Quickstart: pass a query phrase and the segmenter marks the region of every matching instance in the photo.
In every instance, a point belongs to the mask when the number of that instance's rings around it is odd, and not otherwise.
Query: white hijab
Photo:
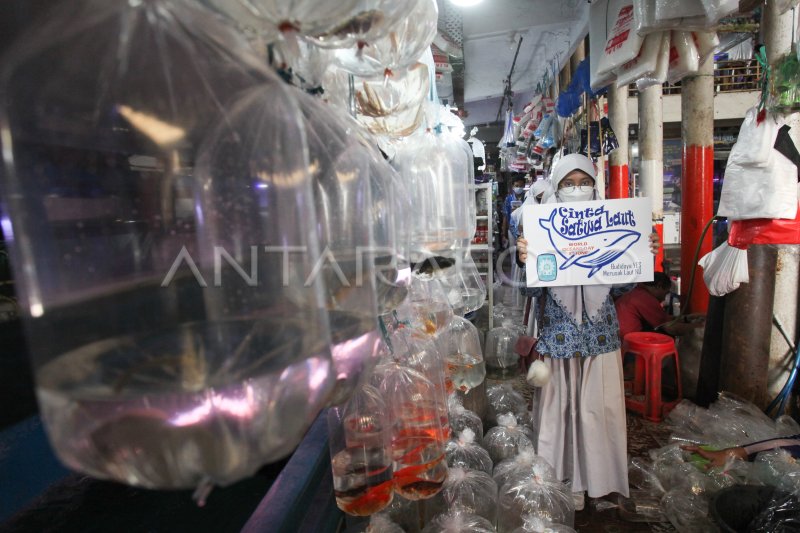
[[[577,325],[581,324],[584,308],[590,321],[594,322],[611,289],[611,285],[587,285],[585,286],[569,286],[548,288],[556,303],[566,311]],[[552,192],[543,200],[543,204],[561,202],[557,194],[559,183],[569,174],[575,170],[581,171],[592,177],[596,181],[596,172],[592,160],[581,154],[569,154],[559,159],[551,173]],[[599,200],[604,198],[603,192],[595,189],[594,197]]]

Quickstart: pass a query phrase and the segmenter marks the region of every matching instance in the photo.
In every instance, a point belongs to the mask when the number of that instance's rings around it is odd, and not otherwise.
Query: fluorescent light
[[[450,0],[451,3],[456,6],[461,7],[468,7],[476,5],[482,2],[482,0]]]

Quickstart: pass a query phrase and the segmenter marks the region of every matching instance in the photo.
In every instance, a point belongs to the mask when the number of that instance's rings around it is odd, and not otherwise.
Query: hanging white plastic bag
[[[611,28],[608,32],[603,51],[599,60],[597,73],[602,76],[636,58],[642,45],[642,38],[634,30],[633,4],[632,0],[612,0],[607,4],[606,19],[610,24]]]
[[[692,32],[694,42],[699,54],[700,64],[702,64],[708,59],[713,56],[714,51],[720,43],[717,33],[713,31],[708,32],[702,31]]]
[[[589,63],[590,83],[592,91],[597,91],[613,82],[615,78],[613,71],[610,70],[604,74],[599,74],[600,59],[605,53],[604,49],[609,36],[609,29],[610,23],[606,26],[607,14],[609,22],[612,9],[612,4],[618,3],[613,0],[597,0],[590,4],[589,26],[590,44]]]
[[[796,216],[798,199],[797,184],[797,170],[795,165],[778,151],[772,150],[771,162],[766,166],[762,167],[747,166],[729,161],[726,167],[718,212],[719,216],[725,216],[732,220],[741,220],[761,218],[784,219],[792,219]]]
[[[664,31],[662,38],[660,48],[658,53],[655,71],[649,76],[640,77],[636,82],[637,88],[640,91],[648,87],[655,85],[661,85],[666,82],[668,70],[671,45],[671,31]]]
[[[725,241],[723,244],[701,258],[698,263],[703,269],[703,277],[710,294],[717,296],[722,296],[736,290],[740,284],[749,282],[747,251],[729,246]]]
[[[632,60],[620,66],[617,70],[617,87],[622,87],[635,82],[641,78],[654,76],[658,66],[659,54],[664,36],[669,34],[669,32],[659,32],[650,34],[645,38],[638,55]]]
[[[743,122],[740,128],[736,142],[732,148],[728,161],[729,165],[733,163],[744,166],[757,167],[764,167],[770,164],[773,153],[773,149],[782,121],[775,115],[769,115],[759,123],[757,119],[758,109],[754,107],[747,111]]]
[[[706,17],[706,12],[703,4],[694,0],[655,0],[654,16],[656,21],[668,21],[690,17]]]
[[[672,31],[671,36],[671,46],[669,56],[669,68],[667,78],[670,83],[675,83],[690,73],[696,72],[699,68],[699,54],[691,32],[683,31]]]

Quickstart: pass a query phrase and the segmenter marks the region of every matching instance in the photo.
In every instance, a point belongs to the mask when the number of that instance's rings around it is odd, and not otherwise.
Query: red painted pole
[[[610,123],[620,146],[609,155],[609,199],[629,198],[628,148],[628,121],[627,104],[628,96],[627,87],[618,88],[612,83],[608,96],[608,110]]]
[[[697,74],[683,79],[682,85],[682,130],[683,148],[681,188],[682,192],[681,221],[681,282],[682,310],[697,313],[706,313],[708,306],[709,294],[704,282],[702,269],[696,264],[695,257],[699,246],[699,258],[712,250],[712,238],[710,229],[701,243],[700,239],[704,227],[713,215],[713,122],[714,118],[713,101],[714,94],[713,75],[713,60],[709,59],[701,67]],[[686,300],[693,270],[694,280],[690,302]]]

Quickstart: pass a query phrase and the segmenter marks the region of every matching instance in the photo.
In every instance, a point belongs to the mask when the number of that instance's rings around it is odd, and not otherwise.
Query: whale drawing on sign
[[[558,226],[555,221],[557,210],[553,210],[549,219],[539,219],[540,226],[545,229],[554,248],[565,261],[560,265],[559,270],[563,270],[574,265],[590,270],[588,278],[592,277],[606,265],[611,263],[621,256],[635,243],[641,238],[641,233],[631,230],[604,230],[590,233],[577,237],[569,237],[564,235],[557,230]],[[568,248],[568,243],[589,238],[600,244],[598,248],[587,254],[566,254],[562,251]]]

